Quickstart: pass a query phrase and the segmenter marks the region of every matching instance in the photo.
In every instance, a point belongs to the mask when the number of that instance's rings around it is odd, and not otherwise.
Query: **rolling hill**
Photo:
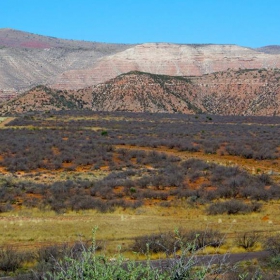
[[[176,76],[160,75],[136,71],[120,75],[104,83],[77,90],[61,90],[39,85],[16,98],[0,106],[0,114],[6,115],[32,111],[63,110],[75,109],[75,110],[114,111],[149,112],[153,113],[157,112],[186,113],[191,114],[202,113],[226,115],[280,115],[280,69],[240,69],[217,72],[200,76]]]
[[[147,72],[155,74],[174,76],[199,76],[229,69],[237,70],[244,69],[280,68],[280,61],[279,46],[269,46],[257,49],[232,45],[219,45],[211,44],[201,45],[193,44],[185,45],[181,44],[155,43],[133,45],[113,44],[67,40],[45,36],[9,29],[0,29],[0,102],[13,98],[19,94],[36,86],[42,85],[61,90],[75,90],[103,83],[124,73],[134,71]]]

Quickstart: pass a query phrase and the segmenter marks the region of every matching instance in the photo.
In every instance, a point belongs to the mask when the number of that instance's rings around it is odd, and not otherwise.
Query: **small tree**
[[[242,247],[247,250],[253,248],[256,244],[256,243],[260,241],[260,235],[256,232],[246,232],[244,233],[240,233],[236,238],[236,242],[238,246]]]

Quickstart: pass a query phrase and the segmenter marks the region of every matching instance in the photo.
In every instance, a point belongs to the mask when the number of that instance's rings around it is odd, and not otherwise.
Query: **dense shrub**
[[[247,204],[243,202],[238,200],[233,199],[228,201],[222,202],[217,202],[209,205],[207,209],[207,213],[210,215],[225,214],[223,213],[232,214],[243,214],[251,212],[256,212],[260,211],[261,207],[261,204],[256,202],[250,203],[252,204]]]
[[[35,171],[40,174],[41,169],[54,172],[67,171],[72,180],[39,184],[40,176],[26,183],[15,180],[0,181],[0,211],[5,212],[20,204],[27,207],[51,208],[59,214],[71,209],[75,211],[93,209],[104,212],[113,210],[117,207],[135,207],[142,204],[142,199],[157,200],[161,203],[169,199],[183,199],[196,205],[219,199],[248,199],[262,201],[280,198],[280,187],[274,183],[268,174],[252,175],[235,166],[223,166],[195,159],[184,160],[162,152],[141,150],[141,146],[163,146],[179,150],[193,151],[203,151],[214,154],[218,149],[224,153],[231,153],[236,155],[250,157],[251,152],[260,154],[270,152],[278,158],[279,132],[274,126],[280,118],[265,118],[213,116],[210,124],[208,116],[198,116],[159,114],[88,112],[67,111],[69,112],[32,113],[17,118],[1,131],[0,142],[1,165],[12,173],[23,171],[32,177]],[[108,176],[102,176],[87,182],[74,178],[73,174],[84,168],[95,172],[105,167],[109,168]],[[9,125],[23,126],[20,129],[12,129]],[[101,127],[100,131],[94,131],[91,127]],[[102,136],[102,131],[108,131],[107,137]],[[134,149],[127,149],[126,145],[134,145]],[[246,212],[245,208],[236,212]],[[116,145],[125,145],[116,149]],[[136,203],[125,203],[132,200]],[[258,156],[259,160],[266,158]]]
[[[147,252],[153,253],[164,252],[168,255],[172,254],[170,253],[175,253],[180,247],[178,242],[175,237],[176,237],[175,233],[173,232],[167,232],[163,233],[153,234],[137,237],[136,237],[133,245],[131,248],[133,251],[144,254],[149,253]]]
[[[264,245],[267,250],[271,252],[274,256],[280,256],[280,234],[277,234],[266,237],[265,240]]]
[[[17,251],[12,247],[8,247],[1,247],[0,250],[0,270],[7,272],[11,271],[13,272],[15,271],[22,266],[23,261],[24,263],[24,258],[26,255],[24,256],[24,254]]]
[[[201,230],[195,230],[187,231],[184,229],[180,229],[176,232],[167,232],[142,236],[136,238],[132,247],[133,251],[145,254],[149,252],[152,253],[164,252],[168,255],[173,254],[184,247],[185,249],[189,244],[191,250],[197,250],[203,248],[207,246],[217,247],[223,244],[223,236],[219,231],[211,229]]]

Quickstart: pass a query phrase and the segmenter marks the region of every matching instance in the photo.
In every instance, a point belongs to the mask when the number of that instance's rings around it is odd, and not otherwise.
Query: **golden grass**
[[[95,226],[98,226],[97,239],[104,241],[103,246],[109,253],[116,253],[119,245],[127,249],[135,237],[148,234],[173,230],[177,228],[184,228],[187,230],[212,228],[221,231],[225,236],[226,243],[218,250],[211,248],[207,248],[209,253],[240,252],[240,248],[235,247],[234,240],[236,233],[255,230],[267,233],[274,233],[280,230],[280,202],[273,202],[265,203],[262,212],[244,215],[227,215],[207,216],[204,211],[204,207],[195,208],[187,207],[180,207],[164,208],[156,206],[150,207],[144,207],[134,210],[123,210],[119,209],[112,213],[101,214],[95,211],[73,212],[58,215],[51,211],[47,211],[43,212],[35,209],[32,210],[28,209],[0,214],[0,227],[1,231],[0,244],[13,244],[17,245],[21,248],[27,248],[38,247],[63,242],[74,242],[81,239],[90,241],[92,230]],[[260,243],[254,250],[261,249]]]

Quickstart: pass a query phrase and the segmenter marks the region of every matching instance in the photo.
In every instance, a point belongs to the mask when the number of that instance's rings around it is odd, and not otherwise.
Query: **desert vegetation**
[[[87,243],[82,241],[71,244],[65,244],[42,247],[38,250],[19,252],[10,247],[0,247],[0,273],[9,273],[21,272],[14,278],[19,280],[32,279],[89,279],[168,279],[172,280],[179,279],[212,279],[213,276],[217,279],[272,279],[271,277],[279,276],[279,236],[270,236],[264,243],[265,248],[271,252],[270,256],[260,260],[260,263],[247,262],[247,264],[229,263],[230,255],[226,255],[221,258],[214,256],[205,256],[201,255],[207,247],[220,247],[225,240],[221,233],[215,230],[195,231],[186,231],[182,229],[171,232],[167,232],[156,235],[143,236],[135,239],[131,249],[137,252],[141,251],[147,258],[143,261],[128,260],[123,254],[120,247],[114,257],[108,257],[104,252],[101,245],[95,239],[96,228],[93,232],[93,239]],[[246,233],[239,236],[236,241],[239,246],[246,246],[246,250],[261,239],[256,233]],[[151,260],[151,253],[166,252],[167,259]],[[28,262],[33,264],[32,272],[25,269]]]
[[[234,128],[222,118],[216,122],[210,116],[185,117],[185,123],[183,117],[140,115],[143,119],[129,119],[113,117],[110,121],[105,114],[103,120],[93,119],[65,119],[59,115],[50,117],[43,115],[38,117],[28,116],[15,119],[2,131],[0,152],[2,168],[12,174],[22,173],[34,178],[33,182],[3,177],[1,182],[2,198],[2,211],[11,209],[15,206],[40,207],[48,207],[56,211],[95,209],[104,212],[112,210],[116,207],[138,207],[148,200],[154,200],[167,206],[185,198],[189,203],[204,204],[214,201],[207,209],[209,214],[227,213],[232,214],[259,211],[261,207],[260,201],[279,199],[280,189],[277,183],[266,173],[259,171],[255,176],[233,164],[228,166],[193,158],[183,160],[179,157],[155,150],[142,150],[141,147],[155,148],[159,147],[182,152],[201,153],[208,155],[217,154],[221,157],[234,155],[244,159],[275,160],[279,158],[277,126],[272,118],[272,125],[258,124],[252,125],[236,124]],[[94,180],[75,179],[71,178],[46,183],[36,182],[43,171],[70,172],[80,170],[96,173],[101,170],[106,170],[103,176],[99,176]],[[249,199],[251,203],[244,203],[242,200]],[[241,143],[236,140],[241,138],[245,142]],[[156,122],[152,122],[152,118],[159,118]],[[227,201],[220,202],[219,198]]]
[[[74,233],[69,237],[71,245],[66,250],[63,236],[70,228],[56,231],[56,225],[71,223],[71,232],[78,231],[86,235],[95,222],[109,228],[100,239],[106,242],[111,238],[124,245],[121,253],[128,255],[135,251],[139,256],[151,254],[151,258],[181,255],[185,248],[191,244],[192,248],[188,253],[201,252],[206,249],[215,252],[227,252],[229,247],[234,247],[238,250],[258,250],[266,248],[275,253],[273,245],[278,228],[279,201],[280,195],[279,176],[280,172],[279,117],[238,117],[228,116],[165,114],[76,111],[30,113],[16,117],[1,126],[0,167],[0,213],[5,231],[1,240],[1,259],[9,260],[9,254],[18,255],[16,263],[0,269],[4,272],[19,270],[29,262],[42,266],[37,250],[57,250],[66,254],[50,253],[57,259],[71,258],[74,263],[93,251],[84,244],[81,249],[86,255],[74,256],[68,253],[75,240]],[[37,223],[35,231],[55,230],[52,237],[42,237],[20,236],[27,231],[36,215],[44,217],[44,224]],[[19,246],[21,239],[32,247],[32,254]],[[110,244],[109,252],[107,245],[102,247],[104,254],[115,252]],[[277,267],[278,252],[274,256],[273,268]],[[118,221],[126,223],[126,217],[131,217],[129,223],[121,226]],[[183,221],[185,226],[173,232]],[[180,232],[180,243],[176,236]],[[263,237],[268,234],[265,243]],[[39,244],[43,240],[48,244]],[[77,229],[78,222],[82,227]],[[17,246],[22,249],[17,252]]]

